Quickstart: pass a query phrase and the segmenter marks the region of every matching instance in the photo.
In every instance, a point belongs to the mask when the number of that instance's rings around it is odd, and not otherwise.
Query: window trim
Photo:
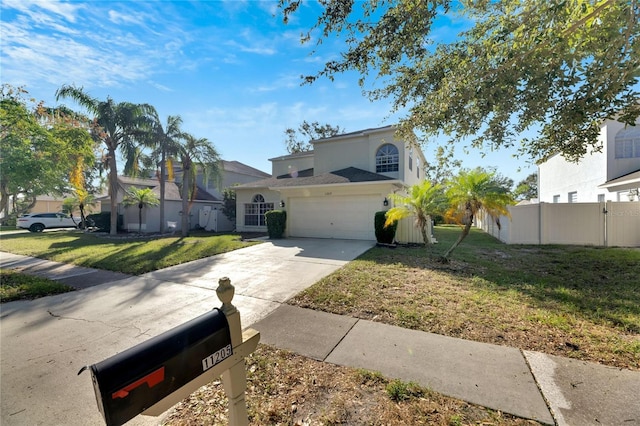
[[[399,172],[399,151],[396,145],[390,143],[386,143],[381,145],[376,152],[376,173]]]
[[[257,192],[252,198],[252,203],[244,203],[244,226],[251,226],[262,227],[266,226],[266,222],[265,213],[268,211],[274,210],[274,202],[267,202],[263,195]]]

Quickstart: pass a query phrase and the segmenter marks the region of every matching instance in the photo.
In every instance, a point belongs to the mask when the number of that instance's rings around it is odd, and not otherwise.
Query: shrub
[[[274,239],[279,239],[283,236],[286,226],[286,211],[282,210],[272,210],[265,213],[265,216],[269,238]]]
[[[376,239],[378,243],[389,244],[393,243],[397,227],[397,221],[385,228],[384,224],[386,220],[386,211],[379,211],[375,213],[375,218],[374,222]]]

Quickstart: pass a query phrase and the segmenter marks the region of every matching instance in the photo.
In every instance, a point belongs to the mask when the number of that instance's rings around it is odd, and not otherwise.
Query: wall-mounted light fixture
[[[383,203],[383,204],[386,208],[389,204],[389,201],[385,196]]]
[[[282,209],[283,208],[285,207],[285,203],[282,199],[279,203],[279,205]]]

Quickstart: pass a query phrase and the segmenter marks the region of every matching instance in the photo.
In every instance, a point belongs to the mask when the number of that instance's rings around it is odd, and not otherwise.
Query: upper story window
[[[569,192],[568,195],[568,202],[571,203],[576,203],[577,201],[577,192],[573,191],[575,192]]]
[[[391,144],[386,144],[381,146],[378,150],[376,154],[376,173],[393,172],[397,172],[399,169],[399,155],[398,150],[396,146]]]
[[[637,126],[631,126],[621,130],[615,135],[615,158],[636,158],[640,157],[640,128]]]
[[[560,201],[560,195],[554,195],[553,198],[553,203],[559,203]]]

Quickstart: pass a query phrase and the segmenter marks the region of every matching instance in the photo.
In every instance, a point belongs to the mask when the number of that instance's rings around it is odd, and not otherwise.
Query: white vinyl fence
[[[543,203],[509,207],[511,219],[505,216],[500,217],[500,227],[486,214],[480,214],[476,221],[476,226],[508,244],[557,244],[632,247],[640,247],[640,202],[616,202],[608,201],[600,203]]]

